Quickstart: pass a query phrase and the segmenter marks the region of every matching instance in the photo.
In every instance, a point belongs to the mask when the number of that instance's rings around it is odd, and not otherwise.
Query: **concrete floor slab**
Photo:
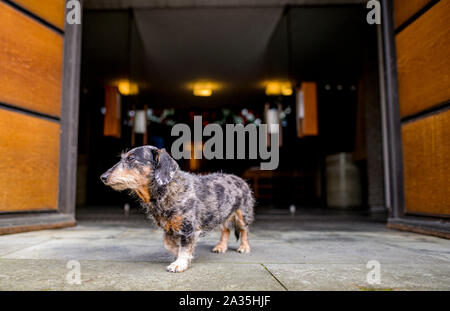
[[[0,259],[0,290],[36,290],[40,291],[53,290],[193,290],[201,291],[208,290],[250,290],[254,291],[277,290],[285,290],[282,286],[268,273],[262,265],[256,264],[229,264],[225,265],[216,263],[200,264],[194,264],[190,269],[183,273],[172,274],[165,271],[165,265],[159,263],[137,262],[91,261],[80,261],[81,284],[68,284],[66,281],[67,273],[71,270],[66,267],[67,261],[55,260],[22,260]]]
[[[192,266],[188,271],[180,274],[167,273],[164,268],[174,259],[163,249],[162,232],[142,215],[125,216],[118,214],[108,214],[105,220],[100,212],[94,218],[81,216],[77,227],[55,230],[48,230],[0,236],[0,289],[69,290],[287,290],[425,290],[450,289],[450,240],[410,233],[388,230],[383,223],[370,218],[341,215],[299,213],[294,216],[278,213],[258,214],[250,232],[251,254],[240,254],[236,252],[237,244],[234,238],[230,239],[229,250],[226,254],[215,254],[210,251],[217,242],[221,233],[214,232],[202,239],[197,246]],[[81,263],[83,285],[76,287],[66,282],[67,269],[66,265],[72,259]],[[369,260],[377,260],[381,266],[381,285],[371,285],[366,282],[367,269],[366,265]]]
[[[440,266],[413,264],[384,264],[380,263],[380,284],[369,284],[367,281],[367,274],[373,270],[372,266],[369,270],[366,265],[356,264],[269,264],[265,265],[281,283],[289,290],[390,290],[450,290],[450,263],[443,264]]]
[[[163,247],[163,243],[161,239],[157,241],[138,242],[121,239],[103,239],[105,238],[91,240],[67,238],[63,239],[50,240],[0,257],[2,258],[13,259],[40,259],[83,260],[101,260],[126,261],[149,261],[157,262],[168,261],[170,257]]]
[[[14,252],[19,251],[38,244],[51,240],[51,238],[48,234],[42,234],[42,233],[38,235],[26,233],[21,233],[23,234],[5,235],[0,236],[0,257],[7,255]]]

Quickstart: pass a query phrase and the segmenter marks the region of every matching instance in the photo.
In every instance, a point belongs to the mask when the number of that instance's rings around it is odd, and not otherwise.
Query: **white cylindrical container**
[[[268,132],[271,134],[275,134],[279,132],[279,123],[280,125],[279,113],[277,109],[273,108],[267,111],[266,120],[267,118]]]
[[[146,132],[147,123],[146,118],[146,114],[144,110],[137,110],[135,114],[135,120],[134,127],[135,133],[140,134],[145,134]]]
[[[361,189],[359,168],[353,163],[351,154],[347,153],[338,153],[340,154],[331,155],[326,158],[326,184],[327,206],[337,208],[352,208],[361,206]]]

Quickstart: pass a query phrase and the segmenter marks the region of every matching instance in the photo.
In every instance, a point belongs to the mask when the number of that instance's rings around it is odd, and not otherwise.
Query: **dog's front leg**
[[[187,244],[186,240],[182,236],[180,245],[178,251],[178,256],[176,260],[167,267],[167,271],[172,272],[182,272],[188,269],[192,258],[194,257],[192,255],[195,244],[195,241],[189,241]]]
[[[174,256],[178,256],[178,252],[179,246],[178,246],[176,241],[172,235],[165,233],[164,240],[164,246],[166,250]]]

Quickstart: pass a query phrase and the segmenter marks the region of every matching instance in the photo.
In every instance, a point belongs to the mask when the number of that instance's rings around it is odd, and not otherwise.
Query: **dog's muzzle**
[[[106,184],[107,180],[108,180],[109,174],[110,173],[106,172],[100,176],[101,181]]]

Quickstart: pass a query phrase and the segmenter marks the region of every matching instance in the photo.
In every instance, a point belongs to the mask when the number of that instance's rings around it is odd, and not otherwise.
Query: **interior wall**
[[[88,90],[93,87],[101,87],[116,80],[123,78],[128,78],[130,70],[130,44],[131,22],[131,16],[129,10],[107,11],[94,11],[84,10],[83,14],[82,61],[81,65],[82,83],[82,90]]]
[[[375,40],[365,40],[365,50],[363,56],[363,73],[360,78],[359,85],[359,101],[361,101],[364,108],[364,127],[365,145],[367,180],[367,203],[372,213],[387,213],[386,207],[384,177],[384,171],[382,126],[382,122],[379,85],[379,69],[377,43]],[[376,27],[371,30],[371,38],[376,38]]]

